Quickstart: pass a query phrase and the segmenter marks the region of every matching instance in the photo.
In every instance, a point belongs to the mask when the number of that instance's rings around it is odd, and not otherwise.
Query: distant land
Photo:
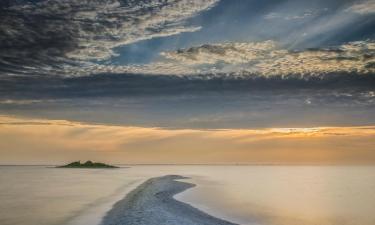
[[[76,161],[68,164],[66,165],[61,166],[57,166],[57,168],[120,168],[115,166],[105,164],[103,163],[97,162],[93,162],[89,160],[84,163],[79,162],[81,161]]]

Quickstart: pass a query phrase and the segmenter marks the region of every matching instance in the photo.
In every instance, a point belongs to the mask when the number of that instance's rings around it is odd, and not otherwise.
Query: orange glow
[[[343,127],[283,128],[257,129],[230,129],[208,130],[186,129],[175,130],[171,129],[115,126],[96,124],[87,124],[62,120],[42,120],[0,116],[0,164],[31,162],[35,163],[58,162],[82,159],[104,160],[117,163],[375,163],[375,155],[373,147],[375,145],[375,126]]]

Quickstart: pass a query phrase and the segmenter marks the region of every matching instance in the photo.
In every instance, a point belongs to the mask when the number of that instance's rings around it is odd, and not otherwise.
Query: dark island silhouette
[[[82,163],[79,161],[73,162],[66,165],[61,166],[57,166],[57,168],[120,168],[115,166],[105,164],[103,163],[97,162],[93,162],[89,160],[84,163]]]

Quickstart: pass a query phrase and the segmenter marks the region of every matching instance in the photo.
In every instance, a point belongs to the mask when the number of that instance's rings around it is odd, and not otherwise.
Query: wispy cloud
[[[296,74],[310,76],[317,76],[330,73],[351,73],[366,74],[375,72],[375,43],[370,41],[353,42],[343,45],[329,48],[311,49],[307,49],[299,51],[291,51],[278,47],[277,43],[270,41],[256,43],[229,43],[209,44],[180,50],[172,52],[167,52],[161,53],[165,58],[187,70],[185,73],[242,73],[261,74],[265,76],[280,75],[287,75]]]
[[[324,9],[320,11],[318,10],[304,10],[303,12],[291,14],[289,13],[284,13],[272,12],[265,15],[264,18],[268,20],[275,20],[279,19],[288,20],[301,20],[314,17],[319,15],[322,12],[324,12],[328,10],[329,9],[325,8]]]
[[[30,2],[25,4],[11,3],[9,7],[0,8],[0,50],[0,68],[4,72],[20,74],[25,73],[70,73],[69,68],[78,68],[87,64],[89,60],[105,60],[116,54],[113,48],[142,40],[178,34],[182,32],[191,32],[200,29],[200,27],[187,25],[186,20],[205,10],[211,8],[218,0],[183,0],[161,1],[154,0],[150,1],[128,1],[124,2],[116,0],[95,1],[87,0],[51,0],[45,1]]]
[[[354,4],[345,10],[347,12],[351,12],[361,14],[363,15],[368,14],[375,14],[375,1],[371,0],[363,0],[365,1],[360,1]]]
[[[324,76],[325,74],[340,73],[370,74],[375,72],[375,42],[368,40],[347,43],[342,45],[323,48],[307,49],[295,51],[282,48],[278,43],[273,41],[255,42],[229,42],[203,45],[161,53],[161,58],[148,64],[136,65],[103,65],[91,64],[79,68],[73,67],[65,67],[65,74],[75,75],[105,73],[157,74],[158,75],[202,75],[235,77],[243,77],[262,76],[264,77],[297,75],[308,78],[309,77]]]
[[[309,162],[375,162],[375,155],[372,147],[374,143],[375,131],[375,126],[357,127],[333,127],[289,128],[250,129],[208,130],[182,129],[177,130],[156,128],[129,127],[79,123],[61,120],[40,120],[0,116],[0,139],[7,141],[0,142],[0,152],[3,156],[10,157],[15,154],[19,154],[17,158],[32,161],[38,159],[47,151],[54,161],[65,159],[75,160],[77,155],[97,159],[104,158],[110,161],[121,162],[155,163],[178,162],[186,163],[199,162],[213,163],[256,162],[298,163]],[[337,145],[337,141],[347,144]],[[361,143],[360,149],[357,144]]]
[[[259,75],[267,77],[274,76],[300,75],[308,78],[333,73],[345,73],[370,74],[375,72],[375,42],[369,41],[365,41],[351,42],[343,45],[324,48],[306,49],[297,51],[293,51],[282,48],[275,41],[256,42],[228,43],[206,44],[199,46],[167,52],[162,52],[159,60],[148,64],[138,65],[127,65],[123,66],[113,65],[99,65],[91,64],[86,67],[76,68],[66,68],[66,74],[114,73],[150,74],[167,75],[209,75],[241,77]]]

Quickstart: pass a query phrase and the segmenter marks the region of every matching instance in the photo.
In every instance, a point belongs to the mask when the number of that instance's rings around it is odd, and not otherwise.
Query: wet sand
[[[173,196],[195,186],[194,184],[178,181],[176,179],[187,179],[185,177],[174,175],[169,175],[167,176],[159,177],[150,179],[139,186],[131,192],[123,199],[116,203],[103,219],[101,225],[198,225],[235,225],[235,224],[209,215],[185,203],[175,200]]]

